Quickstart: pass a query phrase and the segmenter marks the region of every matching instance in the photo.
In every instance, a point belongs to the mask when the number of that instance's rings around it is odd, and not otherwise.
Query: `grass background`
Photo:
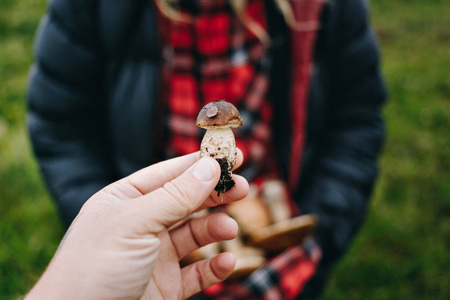
[[[381,174],[365,225],[348,252],[337,266],[323,299],[450,299],[450,48],[450,3],[446,0],[371,0],[372,22],[382,43],[383,71],[390,90],[390,100],[385,110],[389,135],[381,161]],[[33,157],[24,124],[26,112],[24,97],[28,70],[33,61],[32,46],[35,30],[46,8],[46,0],[0,0],[0,299],[15,299],[25,294],[39,277],[53,254],[64,232],[50,198],[43,184]]]

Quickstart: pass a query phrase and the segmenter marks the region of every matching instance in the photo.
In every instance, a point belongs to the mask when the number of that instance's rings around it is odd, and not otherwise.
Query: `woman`
[[[290,196],[300,214],[314,213],[320,220],[313,241],[288,250],[238,284],[226,284],[209,291],[212,297],[269,299],[314,298],[320,294],[332,267],[343,253],[363,222],[367,205],[377,174],[377,160],[384,137],[381,107],[385,99],[385,91],[379,71],[379,60],[375,37],[367,22],[367,8],[363,0],[229,1],[111,1],[53,0],[40,27],[36,48],[37,61],[32,71],[28,92],[29,110],[29,128],[37,158],[66,226],[70,223],[86,199],[109,183],[156,161],[198,150],[201,133],[194,128],[195,116],[204,103],[225,98],[239,107],[245,125],[236,133],[238,146],[244,151],[246,162],[240,173],[252,183],[274,177],[285,182]]]

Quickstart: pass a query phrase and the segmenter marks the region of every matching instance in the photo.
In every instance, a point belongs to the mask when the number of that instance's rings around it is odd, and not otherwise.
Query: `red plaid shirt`
[[[293,299],[300,294],[303,287],[314,274],[321,257],[321,252],[319,248],[312,239],[307,239],[301,246],[291,247],[271,260],[262,267],[251,274],[247,279],[242,282],[236,283],[230,283],[226,282],[217,284],[204,291],[204,295],[208,298],[221,300],[244,299],[265,299],[269,300],[286,299]]]
[[[272,119],[272,102],[267,97],[271,61],[266,47],[239,20],[233,12],[227,0],[181,0],[177,9],[189,15],[193,21],[189,23],[172,21],[160,14],[158,18],[162,48],[162,85],[161,102],[164,109],[165,126],[161,146],[165,154],[165,158],[189,153],[197,151],[204,131],[195,126],[195,119],[200,108],[210,101],[224,99],[232,103],[238,108],[243,119],[243,126],[235,131],[237,145],[244,153],[246,163],[239,172],[250,181],[271,177],[279,177],[277,165],[273,157],[271,125]],[[272,259],[241,283],[224,282],[209,289],[203,295],[221,299],[292,299],[300,293],[303,287],[314,273],[321,256],[320,250],[311,239],[299,246],[290,248]],[[298,180],[303,145],[305,138],[306,104],[312,65],[312,54],[316,33],[317,23],[323,3],[317,0],[292,0],[291,5],[297,20],[313,29],[291,31],[292,52],[292,87],[290,93],[292,132],[291,167],[288,184],[293,191]],[[266,25],[263,0],[251,0],[247,2],[246,14],[265,29]]]

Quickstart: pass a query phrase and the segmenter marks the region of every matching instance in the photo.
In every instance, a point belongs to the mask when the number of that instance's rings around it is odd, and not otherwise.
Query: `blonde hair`
[[[270,44],[270,38],[266,30],[258,23],[250,18],[247,14],[245,10],[248,0],[229,0],[231,6],[234,12],[239,19],[263,44],[268,45]],[[307,23],[298,22],[295,17],[288,0],[273,0],[281,12],[285,21],[289,27],[295,30],[309,30],[316,29],[317,25],[311,26],[311,24]],[[179,0],[155,0],[158,7],[162,14],[163,14],[168,18],[176,21],[189,23],[193,21],[191,16],[179,12],[176,8]]]

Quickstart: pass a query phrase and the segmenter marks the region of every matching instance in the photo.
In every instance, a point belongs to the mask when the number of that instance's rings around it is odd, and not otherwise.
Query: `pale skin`
[[[179,260],[189,253],[203,245],[236,237],[238,230],[237,223],[225,214],[216,214],[180,221],[195,211],[242,199],[248,192],[248,182],[240,176],[232,175],[237,186],[218,198],[214,188],[220,177],[220,166],[213,158],[203,158],[199,161],[199,153],[193,153],[147,167],[102,189],[88,200],[70,227],[48,267],[37,283],[25,298],[30,300],[35,299],[184,299],[228,277],[234,268],[236,258],[230,253],[221,253],[215,257],[180,268]],[[236,167],[242,163],[242,153],[238,151]]]

